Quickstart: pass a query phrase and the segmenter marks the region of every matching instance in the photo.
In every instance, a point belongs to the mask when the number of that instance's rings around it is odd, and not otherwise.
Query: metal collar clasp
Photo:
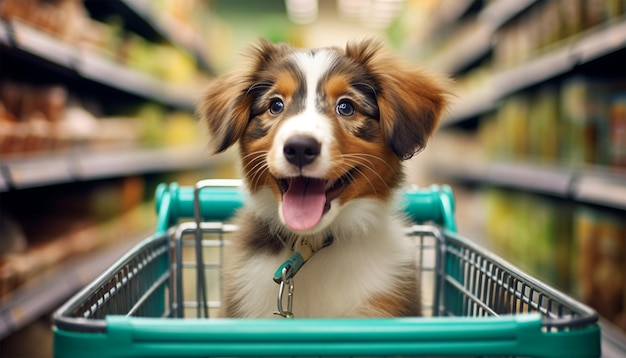
[[[277,310],[273,315],[279,315],[285,318],[294,318],[294,315],[292,311],[293,296],[294,290],[293,278],[288,276],[288,270],[286,266],[282,270],[281,276],[282,280],[280,282],[277,300]],[[283,302],[285,290],[287,290],[287,308],[285,311],[283,308]]]

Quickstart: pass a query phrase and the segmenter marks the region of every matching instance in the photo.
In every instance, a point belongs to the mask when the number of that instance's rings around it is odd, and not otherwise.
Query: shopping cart
[[[416,224],[405,231],[416,244],[416,258],[420,264],[425,316],[415,318],[369,319],[230,319],[214,318],[219,306],[222,249],[237,228],[227,222],[245,199],[237,181],[210,180],[198,183],[195,188],[161,184],[156,193],[158,220],[155,234],[142,242],[63,306],[54,315],[54,353],[56,357],[80,357],[313,356],[512,356],[545,357],[596,357],[600,355],[600,332],[597,314],[590,308],[528,275],[496,256],[457,234],[453,217],[454,203],[450,187],[436,185],[426,189],[406,190],[401,206]],[[196,219],[184,222],[183,217]]]

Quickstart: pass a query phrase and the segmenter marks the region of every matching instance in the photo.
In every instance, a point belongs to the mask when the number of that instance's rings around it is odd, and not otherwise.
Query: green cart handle
[[[454,217],[454,212],[455,208],[453,192],[449,185],[442,185],[432,184],[431,186],[424,188],[411,187],[404,190],[401,206],[406,215],[415,223],[420,224],[427,222],[433,222],[452,232],[456,233],[457,229]]]
[[[195,187],[187,186],[180,186],[175,182],[168,185],[163,183],[157,187],[155,196],[156,200],[157,222],[156,233],[162,233],[181,219],[191,218],[195,217],[194,203],[195,193],[198,189],[201,217],[202,221],[225,221],[232,217],[245,201],[246,195],[241,188],[241,180],[206,180],[198,183]],[[452,232],[456,232],[456,224],[454,218],[454,198],[451,188],[447,185],[435,185],[425,188],[407,188],[402,194],[401,207],[405,214],[415,223],[433,222]]]

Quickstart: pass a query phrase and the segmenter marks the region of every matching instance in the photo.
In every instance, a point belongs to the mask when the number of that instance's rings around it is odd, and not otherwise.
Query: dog
[[[209,131],[209,152],[215,155],[238,143],[244,187],[247,192],[246,204],[239,211],[235,220],[239,230],[227,251],[223,269],[222,316],[248,318],[276,317],[278,286],[275,282],[286,281],[285,271],[275,272],[299,252],[306,263],[289,281],[293,286],[293,305],[288,313],[302,318],[382,317],[419,316],[421,306],[414,246],[404,234],[405,224],[397,209],[396,193],[404,181],[403,162],[422,150],[435,129],[447,103],[446,80],[402,61],[390,54],[380,41],[371,39],[348,43],[344,48],[301,49],[261,40],[248,51],[249,64],[242,70],[222,75],[211,82],[197,109],[203,126]]]

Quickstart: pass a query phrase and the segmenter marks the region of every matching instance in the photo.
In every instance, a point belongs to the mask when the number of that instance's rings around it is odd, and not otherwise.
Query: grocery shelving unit
[[[40,276],[22,288],[18,290],[7,299],[0,300],[0,341],[12,333],[61,305],[69,296],[83,288],[146,236],[129,237],[122,243],[105,248],[85,257],[81,257],[62,264]]]
[[[471,167],[456,165],[438,165],[434,170],[438,175],[460,181],[475,184],[492,185],[570,200],[575,202],[595,205],[615,209],[626,210],[626,174],[622,171],[609,171],[602,168],[576,169],[560,166],[544,165],[527,162],[494,162],[492,163],[473,163]]]
[[[154,101],[173,108],[180,108],[193,111],[195,100],[194,96],[189,94],[189,89],[168,83],[132,69],[127,68],[90,51],[84,48],[78,48],[54,37],[25,23],[16,20],[8,21],[0,20],[0,43],[3,52],[10,53],[12,56],[25,59],[35,66],[56,68],[60,72],[65,74],[73,80],[83,82],[83,84],[104,86],[114,90],[119,94],[135,96],[142,99]]]
[[[448,115],[442,122],[443,128],[461,125],[466,121],[475,119],[496,109],[501,99],[525,89],[554,79],[606,56],[620,56],[626,59],[626,17],[613,22],[610,26],[603,26],[589,30],[554,47],[554,49],[512,68],[496,71],[481,87],[458,99]],[[619,209],[626,209],[626,171],[597,168],[574,169],[561,166],[536,165],[532,163],[524,163],[492,162],[474,166],[470,168],[459,163],[443,163],[434,170],[450,178],[466,181],[495,185],[571,199],[577,201]],[[470,51],[463,57],[464,51],[441,53],[429,61],[450,73],[461,75],[465,64],[473,62],[480,56],[486,56],[494,42],[493,37],[499,26],[526,9],[537,1],[504,2],[498,1],[488,6],[475,17],[486,30],[481,30],[483,38],[476,47],[482,48],[479,54]],[[474,34],[469,34],[461,40],[468,45],[476,42]]]
[[[193,112],[198,93],[196,89],[170,83],[122,65],[85,48],[58,39],[47,33],[19,20],[0,19],[0,53],[3,60],[9,59],[37,71],[45,71],[61,82],[66,82],[102,99],[135,103],[144,101],[156,103],[169,109]],[[60,184],[68,184],[131,176],[212,168],[225,159],[209,159],[205,148],[198,143],[180,147],[111,149],[104,151],[67,150],[59,152],[11,156],[0,161],[0,193],[19,195],[23,189],[55,187]],[[66,261],[27,282],[0,300],[0,340],[54,309],[72,294],[92,280],[146,234],[139,237],[130,237],[111,245]],[[197,34],[180,35],[169,30],[171,26],[176,26],[175,20],[151,12],[149,2],[118,0],[114,1],[86,1],[85,5],[92,17],[97,18],[112,14],[123,17],[131,30],[152,41],[166,41],[182,48],[193,55],[201,69],[209,74],[212,70],[208,60],[201,50]]]
[[[34,66],[58,68],[59,72],[67,73],[71,80],[78,80],[90,84],[109,87],[120,95],[137,97],[159,103],[169,107],[193,111],[196,97],[186,88],[170,84],[134,70],[126,68],[103,57],[85,50],[76,48],[41,31],[21,22],[0,20],[0,45],[3,51],[17,57],[27,57]],[[203,149],[198,147],[125,151],[122,156],[111,153],[100,154],[86,153],[71,153],[66,155],[36,156],[32,158],[4,161],[0,165],[0,191],[43,185],[106,177],[198,167],[208,163]],[[172,160],[163,162],[163,158]],[[112,158],[105,162],[106,158]]]
[[[494,36],[498,28],[512,18],[532,5],[538,0],[520,0],[512,2],[494,2],[480,11],[468,26],[463,27],[464,35],[430,56],[428,60],[433,66],[444,70],[449,73],[458,73],[490,53],[493,46]],[[438,8],[439,9],[437,21],[434,21],[434,28],[430,29],[431,34],[442,31],[447,27],[455,27],[458,22],[475,8],[479,2],[474,0],[449,1],[442,1]]]
[[[102,19],[111,14],[118,14],[127,19],[127,23],[131,31],[141,35],[146,38],[153,40],[163,40],[174,44],[185,49],[194,55],[199,65],[208,72],[213,72],[210,61],[206,55],[206,50],[203,45],[201,37],[195,32],[191,32],[187,31],[182,33],[171,29],[180,25],[177,20],[167,13],[156,14],[151,11],[149,1],[151,0],[119,0],[117,1],[88,1],[84,3],[94,18]]]
[[[626,49],[626,18],[610,26],[593,30],[582,34],[576,39],[569,39],[565,44],[539,57],[515,67],[497,72],[483,86],[456,101],[457,105],[451,109],[451,113],[442,121],[442,127],[451,126],[486,113],[496,108],[498,100],[523,89],[547,81],[571,71],[578,66],[584,65],[604,56]],[[472,53],[465,56],[459,56],[463,51],[453,54],[443,54],[431,60],[449,73],[458,74],[462,66],[447,63],[453,60],[469,63],[475,60]],[[495,29],[487,32],[486,38],[493,38]],[[485,39],[486,47],[491,47],[492,41]],[[485,55],[488,50],[486,48],[480,55]]]
[[[511,22],[548,3],[535,0],[515,1],[488,1],[469,0],[455,2],[456,8],[446,7],[445,1],[438,5],[441,18],[433,21],[437,26],[424,36],[430,42],[418,46],[433,44],[430,49],[416,51],[423,54],[419,60],[456,78],[471,75],[472,70],[480,66],[481,81],[475,81],[453,100],[452,108],[442,122],[440,130],[442,136],[449,132],[477,143],[481,121],[493,120],[501,105],[509,98],[547,84],[557,83],[568,76],[581,73],[605,74],[613,68],[626,80],[626,16],[622,15],[555,42],[515,64],[497,66],[493,60],[501,29]],[[479,161],[468,160],[460,155],[456,161],[452,156],[445,160],[432,160],[428,167],[437,180],[456,183],[478,195],[492,195],[492,188],[526,199],[530,196],[541,198],[541,202],[552,201],[556,208],[567,208],[569,216],[579,208],[583,210],[605,211],[620,221],[619,217],[626,218],[626,169],[595,164],[573,165],[557,161],[526,158],[507,159],[501,155],[493,155],[494,159],[483,158]],[[622,331],[603,320],[603,357],[622,357],[626,352],[626,340]],[[508,231],[517,229],[507,226]],[[530,228],[534,223],[525,223]]]
[[[28,158],[10,159],[0,164],[0,192],[11,190],[16,190],[49,185],[103,179],[115,177],[173,171],[215,165],[218,161],[209,159],[207,153],[201,145],[193,145],[181,147],[145,149],[119,150],[93,153],[85,152],[32,156]]]

